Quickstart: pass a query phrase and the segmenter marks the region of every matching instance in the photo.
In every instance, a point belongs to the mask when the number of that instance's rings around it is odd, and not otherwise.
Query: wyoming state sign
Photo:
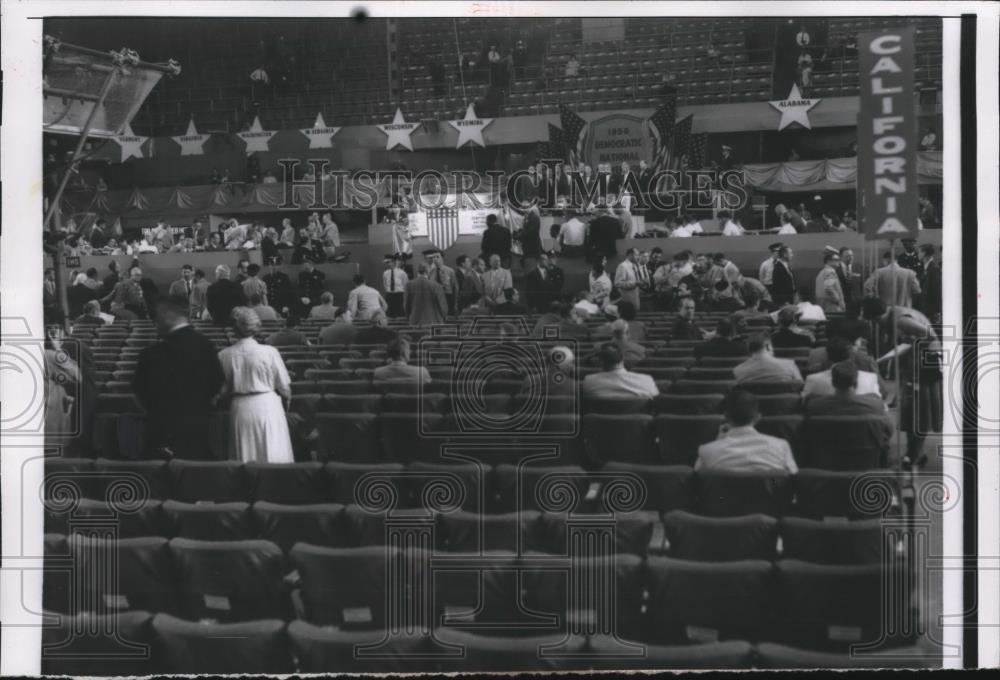
[[[585,162],[595,167],[599,164],[606,163],[617,165],[624,161],[635,167],[640,160],[650,161],[653,155],[653,140],[646,120],[632,115],[615,114],[591,121],[583,150],[583,157]]]

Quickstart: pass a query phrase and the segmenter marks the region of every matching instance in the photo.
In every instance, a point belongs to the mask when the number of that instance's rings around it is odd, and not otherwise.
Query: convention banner
[[[916,111],[914,95],[914,26],[858,34],[860,78],[860,104],[858,118],[857,199],[860,226],[869,240],[915,237],[917,233],[918,205]]]

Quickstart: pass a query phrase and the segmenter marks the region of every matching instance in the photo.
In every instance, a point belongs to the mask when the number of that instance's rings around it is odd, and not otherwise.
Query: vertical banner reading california
[[[914,97],[914,26],[858,34],[860,97],[858,119],[857,196],[859,220],[868,240],[915,237],[917,232],[918,206],[916,135],[916,103]]]

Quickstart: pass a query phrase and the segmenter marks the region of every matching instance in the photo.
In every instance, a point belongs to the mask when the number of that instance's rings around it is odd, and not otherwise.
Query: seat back
[[[778,534],[778,520],[767,515],[755,514],[724,518],[706,517],[679,510],[666,513],[663,519],[667,543],[667,553],[671,558],[711,562],[742,560],[770,560],[774,558]]]
[[[781,522],[780,531],[784,558],[823,564],[880,564],[891,559],[887,552],[895,549],[895,542],[890,532],[885,532],[883,522],[877,519],[837,522],[815,520],[796,517],[784,517]]]
[[[890,429],[887,419],[881,416],[809,416],[804,427],[803,466],[842,471],[857,470],[870,470],[886,466]]]
[[[161,511],[164,518],[164,523],[170,536],[209,541],[230,541],[247,540],[255,537],[249,505],[241,502],[229,503],[191,504],[168,500],[163,503]]]
[[[660,414],[655,417],[655,428],[659,443],[660,459],[664,464],[693,466],[697,458],[699,446],[716,439],[723,420],[722,414],[702,415],[686,415]]]
[[[288,644],[284,621],[271,619],[233,623],[207,623],[188,621],[161,614],[152,620],[153,641],[153,662],[157,673],[174,674],[288,674],[295,670]]]
[[[792,497],[792,477],[784,471],[739,472],[699,470],[695,475],[697,491],[697,507],[700,514],[717,517],[732,517],[756,513],[779,517],[786,513]]]
[[[245,502],[250,500],[245,480],[243,463],[236,461],[194,461],[173,459],[168,464],[168,472],[171,478],[172,498],[185,503],[195,503],[199,501],[224,502]]]

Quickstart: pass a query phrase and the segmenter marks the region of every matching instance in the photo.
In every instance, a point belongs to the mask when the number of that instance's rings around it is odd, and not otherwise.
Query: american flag
[[[581,134],[586,125],[586,121],[573,112],[565,105],[560,105],[560,118],[562,130],[562,140],[566,150],[565,160],[571,163],[572,167],[576,168],[579,162],[579,157],[578,153],[582,135]]]
[[[689,153],[689,146],[691,139],[691,131],[693,119],[693,114],[677,122],[674,127],[674,133],[671,164],[675,169],[680,167],[680,160],[683,155]]]
[[[658,144],[653,165],[654,172],[667,168],[674,124],[676,116],[676,98],[672,97],[657,110],[650,119],[658,136]]]
[[[540,159],[558,159],[563,157],[563,139],[562,130],[550,123],[548,125],[548,141],[540,144]]]
[[[708,137],[708,133],[698,133],[691,136],[689,155],[689,168],[699,170],[706,168],[706,152]]]
[[[458,209],[445,207],[427,210],[427,218],[428,238],[435,247],[442,250],[449,248],[457,239],[459,231]]]

